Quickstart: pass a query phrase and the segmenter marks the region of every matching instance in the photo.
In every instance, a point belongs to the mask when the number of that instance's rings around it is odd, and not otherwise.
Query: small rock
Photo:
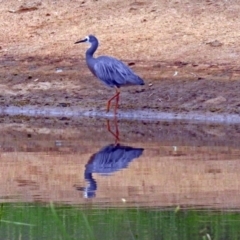
[[[219,40],[215,40],[213,41],[205,43],[209,45],[212,47],[219,47],[223,45],[224,44],[218,41]]]
[[[175,71],[173,75],[173,76],[177,76],[178,75],[178,71]]]
[[[134,7],[130,7],[129,11],[134,11],[138,9]]]
[[[129,61],[128,66],[132,66],[136,64],[134,62],[130,62]]]
[[[19,13],[24,12],[37,10],[41,4],[42,4],[40,0],[38,1],[29,1],[29,2],[27,1],[22,4],[17,10],[9,10],[9,12],[14,13]]]
[[[221,96],[214,98],[208,100],[203,103],[207,104],[216,105],[220,104],[224,102],[226,102],[226,98],[225,98]]]
[[[179,67],[182,67],[188,65],[188,62],[179,61],[175,61],[174,64],[175,65]]]
[[[58,73],[62,73],[63,71],[64,70],[60,68],[56,68],[56,71],[54,72]]]
[[[139,2],[135,1],[132,3],[130,3],[130,6],[142,6],[146,4],[145,2]]]
[[[59,147],[63,145],[63,142],[60,140],[56,140],[55,142],[55,146]]]
[[[65,107],[69,107],[70,105],[70,103],[66,103],[62,102],[57,105],[58,106]]]

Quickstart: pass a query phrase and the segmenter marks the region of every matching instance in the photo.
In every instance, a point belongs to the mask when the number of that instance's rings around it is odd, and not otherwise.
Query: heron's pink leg
[[[117,120],[118,119],[114,118],[114,122],[116,131],[115,133],[111,130],[110,121],[111,120],[107,120],[107,129],[115,138],[115,144],[118,144],[119,140],[120,141],[119,137],[119,133]]]
[[[110,108],[111,102],[114,98],[116,98],[115,113],[116,115],[116,110],[118,106],[120,92],[117,87],[116,89],[116,93],[113,97],[108,100],[107,105],[107,111],[108,113]]]
[[[117,88],[116,90],[117,94],[116,93],[116,98],[115,111],[114,110],[115,115],[116,115],[119,104],[120,92]]]

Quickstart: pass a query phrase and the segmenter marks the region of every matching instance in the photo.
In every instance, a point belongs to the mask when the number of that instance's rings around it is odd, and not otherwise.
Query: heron
[[[132,69],[131,69],[125,64],[121,61],[113,57],[107,56],[101,56],[96,58],[93,56],[98,47],[99,43],[98,39],[93,35],[89,35],[83,39],[76,42],[74,44],[82,43],[86,42],[91,44],[90,48],[87,49],[86,54],[86,62],[89,69],[92,73],[95,76],[102,82],[108,86],[113,88],[114,87],[116,91],[115,95],[108,100],[107,105],[107,112],[109,112],[110,107],[112,99],[116,99],[115,110],[115,115],[117,110],[119,101],[120,91],[120,87],[124,86],[135,85],[144,85],[144,80],[134,73]]]

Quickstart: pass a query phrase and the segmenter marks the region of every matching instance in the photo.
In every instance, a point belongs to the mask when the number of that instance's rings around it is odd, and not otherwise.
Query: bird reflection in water
[[[84,191],[84,197],[91,198],[95,197],[95,193],[97,189],[97,184],[96,180],[92,176],[93,173],[97,173],[107,175],[128,167],[129,163],[133,160],[141,156],[143,152],[144,148],[136,148],[128,146],[124,146],[119,144],[111,144],[104,147],[98,152],[91,156],[89,162],[85,165],[84,179],[88,182],[88,186],[84,188],[80,187],[76,187],[77,191],[78,190]]]
[[[119,139],[117,125],[116,128],[116,133],[110,131],[115,137],[115,144],[110,144],[102,148],[96,153],[91,156],[88,162],[85,167],[84,177],[88,184],[88,187],[76,187],[76,189],[84,192],[84,198],[91,198],[95,197],[97,188],[97,181],[92,177],[93,173],[96,173],[104,175],[108,175],[115,172],[128,167],[129,163],[135,159],[140,157],[145,149],[141,148],[138,148],[127,146],[122,145],[118,143]],[[110,127],[109,123],[108,121],[107,126]]]

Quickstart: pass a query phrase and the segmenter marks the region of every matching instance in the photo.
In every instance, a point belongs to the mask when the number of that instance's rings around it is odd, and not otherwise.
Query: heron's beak
[[[87,42],[87,38],[85,38],[85,39],[77,41],[77,42],[74,43],[76,44],[84,42]]]

